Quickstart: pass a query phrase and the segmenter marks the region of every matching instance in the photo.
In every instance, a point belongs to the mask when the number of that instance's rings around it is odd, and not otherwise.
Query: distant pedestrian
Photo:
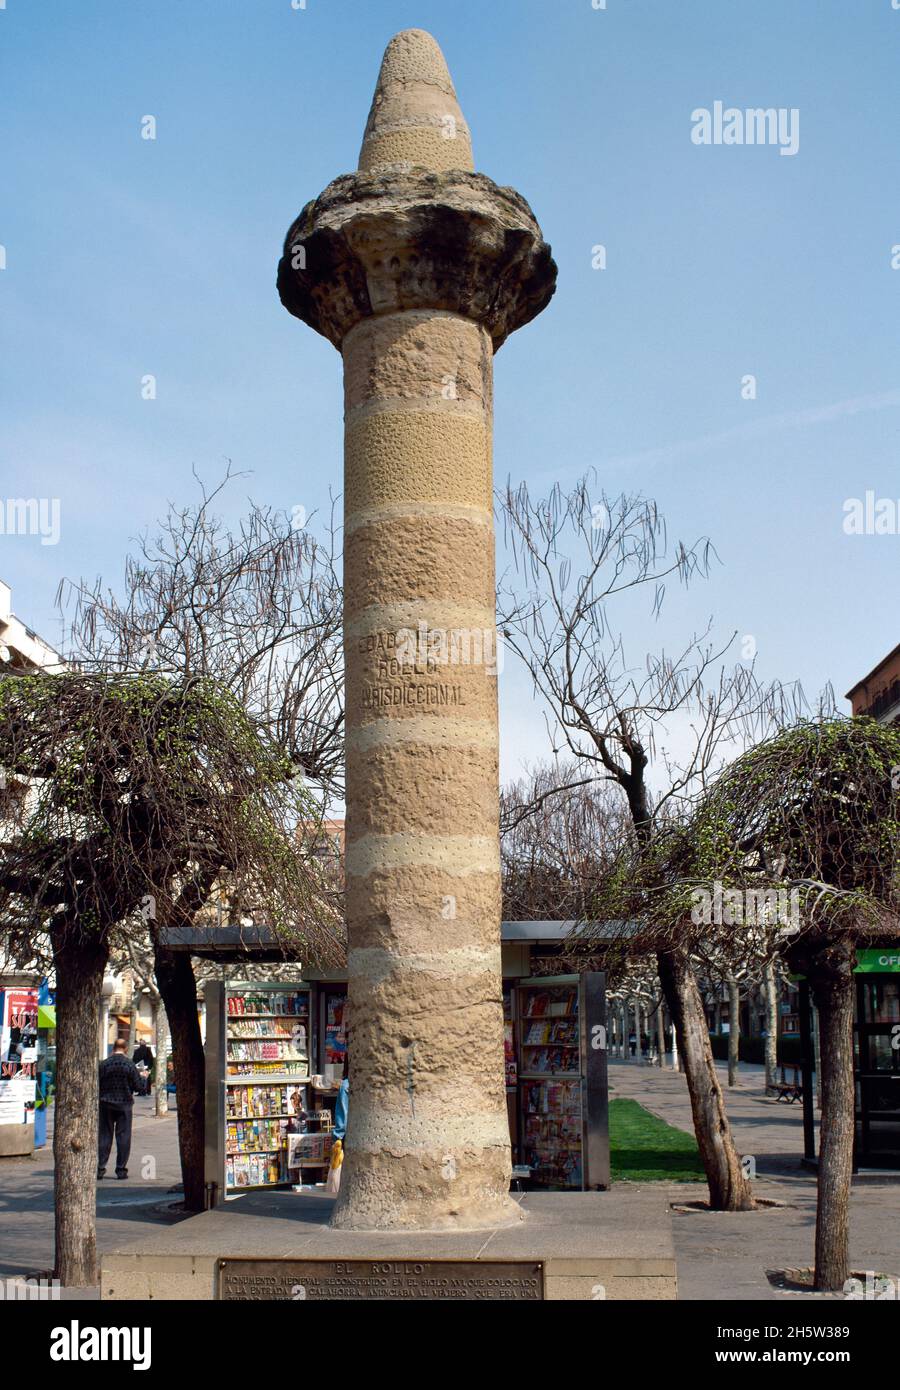
[[[334,1123],[332,1132],[335,1139],[343,1143],[346,1133],[349,1109],[349,1057],[345,1055],[341,1080],[336,1101]]]
[[[133,1109],[133,1095],[141,1090],[142,1082],[136,1067],[126,1056],[126,1040],[118,1038],[112,1055],[99,1063],[99,1085],[98,1180],[105,1176],[106,1166],[114,1137],[116,1142],[116,1177],[124,1180],[128,1175],[127,1165],[130,1153]]]
[[[629,1035],[629,1048],[631,1057],[634,1058],[636,1054],[636,1049],[637,1043],[636,1034],[632,1031]]]
[[[345,1054],[342,1078],[337,1095],[333,1131],[333,1143],[330,1164],[325,1186],[327,1195],[337,1196],[340,1186],[343,1161],[343,1146],[347,1129],[349,1106],[349,1057]]]
[[[142,1094],[150,1095],[154,1061],[153,1053],[148,1044],[142,1042],[135,1049],[132,1060],[142,1076],[143,1085]]]

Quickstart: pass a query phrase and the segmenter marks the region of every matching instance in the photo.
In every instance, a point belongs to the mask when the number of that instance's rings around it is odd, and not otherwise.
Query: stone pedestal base
[[[101,1294],[102,1299],[210,1300],[217,1297],[222,1261],[241,1259],[274,1261],[376,1261],[383,1266],[434,1260],[494,1265],[518,1261],[539,1265],[545,1299],[577,1301],[667,1299],[676,1298],[676,1270],[669,1209],[662,1191],[620,1188],[606,1193],[532,1193],[516,1196],[524,1217],[515,1226],[475,1232],[352,1232],[329,1227],[332,1202],[324,1197],[282,1193],[249,1194],[221,1208],[186,1220],[133,1246],[102,1257]]]

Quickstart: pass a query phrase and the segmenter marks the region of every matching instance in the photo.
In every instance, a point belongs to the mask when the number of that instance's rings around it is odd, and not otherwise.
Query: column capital
[[[285,308],[341,349],[346,334],[365,318],[413,310],[442,310],[457,313],[484,326],[497,351],[508,335],[543,311],[555,291],[557,267],[528,203],[514,189],[498,186],[487,176],[458,169],[438,171],[396,166],[340,176],[306,206],[289,230],[278,270],[278,292]]]

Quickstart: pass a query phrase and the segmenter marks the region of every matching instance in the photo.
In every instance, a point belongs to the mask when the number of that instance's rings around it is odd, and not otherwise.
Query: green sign
[[[900,973],[900,943],[893,947],[875,948],[858,948],[857,953],[857,964],[855,968],[855,973]]]
[[[895,947],[863,948],[857,948],[857,963],[853,973],[900,973],[900,943]],[[787,979],[792,983],[798,983],[806,977],[801,974],[788,974]]]

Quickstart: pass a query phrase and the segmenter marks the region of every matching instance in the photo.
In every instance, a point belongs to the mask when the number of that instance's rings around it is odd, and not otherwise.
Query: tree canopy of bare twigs
[[[230,471],[211,491],[201,484],[200,502],[190,507],[171,509],[153,538],[146,534],[126,561],[121,595],[100,581],[61,585],[58,600],[69,614],[69,638],[84,669],[155,672],[180,678],[207,677],[232,694],[249,717],[326,799],[342,795],[343,721],[342,592],[336,569],[334,521],[329,518],[319,538],[308,523],[299,528],[294,517],[252,504],[237,528],[231,531],[214,510],[234,475]]]
[[[599,884],[627,832],[622,807],[605,784],[591,778],[580,780],[573,765],[542,764],[529,775],[504,789],[501,796],[501,863],[503,883],[503,914],[507,920],[579,920],[589,911]]]
[[[668,804],[702,787],[736,740],[746,740],[774,721],[781,722],[803,702],[799,688],[760,684],[751,661],[729,667],[723,662],[735,638],[715,642],[710,623],[681,642],[676,650],[651,653],[637,661],[629,654],[621,627],[624,600],[647,594],[650,614],[659,615],[668,583],[686,584],[707,575],[714,552],[708,539],[669,546],[665,524],[653,501],[633,494],[609,499],[588,474],[567,494],[557,485],[545,499],[533,499],[525,485],[507,487],[500,508],[513,564],[499,587],[500,622],[506,643],[521,657],[547,707],[554,748],[561,741],[572,758],[624,789],[638,834],[649,833],[651,821],[666,814]],[[674,717],[689,718],[691,729],[687,754],[676,762],[659,742]],[[666,784],[653,799],[645,772],[658,753],[666,769]]]

